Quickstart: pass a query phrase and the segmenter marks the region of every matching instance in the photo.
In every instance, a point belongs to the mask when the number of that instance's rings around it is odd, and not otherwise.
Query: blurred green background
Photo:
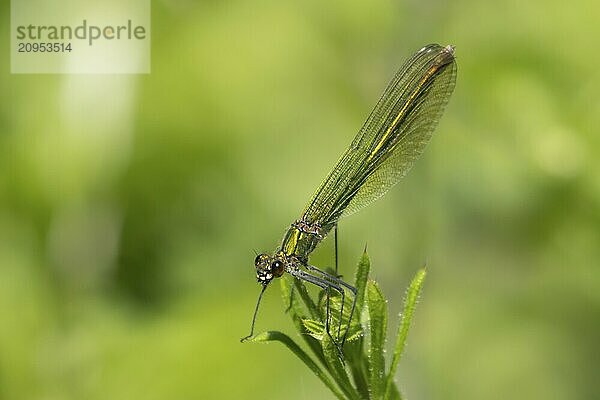
[[[459,69],[456,89],[429,148],[406,179],[379,202],[342,222],[340,232],[342,274],[351,275],[363,247],[368,242],[374,277],[381,283],[393,314],[399,312],[403,293],[413,273],[426,262],[429,274],[397,378],[408,399],[591,399],[600,396],[600,271],[600,135],[599,3],[592,1],[349,1],[164,1],[153,1],[151,75],[10,75],[9,39],[0,41],[0,324],[0,399],[301,399],[332,398],[317,379],[282,346],[238,343],[247,332],[259,287],[254,279],[253,251],[271,251],[362,124],[390,78],[405,59],[428,42],[454,43]],[[276,329],[292,333],[277,284],[266,293],[256,330]],[[332,245],[324,242],[313,259],[320,266],[332,265]],[[9,5],[1,7],[0,34],[9,38]]]

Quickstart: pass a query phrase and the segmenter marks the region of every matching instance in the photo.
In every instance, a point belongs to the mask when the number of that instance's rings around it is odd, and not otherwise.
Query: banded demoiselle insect
[[[337,276],[337,224],[339,219],[361,209],[380,197],[404,176],[423,152],[454,89],[457,68],[454,56],[454,47],[450,45],[443,47],[437,44],[431,44],[422,48],[403,64],[387,87],[379,101],[352,142],[311,198],[298,220],[292,223],[285,235],[281,245],[272,255],[264,253],[255,256],[256,279],[262,286],[252,319],[250,334],[241,341],[252,337],[258,310],[264,292],[272,280],[281,276],[285,273],[326,290],[328,295],[331,289],[341,295],[341,309],[336,341],[331,337],[328,314],[326,318],[326,330],[340,351],[344,344],[356,303],[356,289]],[[325,272],[309,263],[309,256],[333,228],[336,233],[336,275]],[[352,306],[344,334],[340,341],[340,332],[344,300],[346,290],[353,293]]]

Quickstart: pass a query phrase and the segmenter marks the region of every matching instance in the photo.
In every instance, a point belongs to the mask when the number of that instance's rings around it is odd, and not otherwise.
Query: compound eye
[[[284,266],[282,262],[278,260],[275,260],[271,265],[271,272],[276,276],[280,276],[283,274],[283,270]]]
[[[255,266],[258,266],[264,263],[264,262],[268,257],[268,255],[264,254],[260,254],[256,256],[255,261]]]

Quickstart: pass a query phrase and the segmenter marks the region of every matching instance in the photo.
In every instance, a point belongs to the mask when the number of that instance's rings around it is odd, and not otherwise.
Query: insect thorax
[[[323,238],[323,232],[321,226],[317,223],[308,223],[303,220],[298,220],[293,223],[286,233],[282,242],[281,249],[282,252],[289,256],[294,256],[304,264],[307,260],[309,255]]]

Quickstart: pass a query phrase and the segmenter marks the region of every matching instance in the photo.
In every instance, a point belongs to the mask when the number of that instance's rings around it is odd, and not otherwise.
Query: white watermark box
[[[11,0],[11,73],[150,73],[151,58],[150,53],[150,25],[151,19],[150,0]]]

